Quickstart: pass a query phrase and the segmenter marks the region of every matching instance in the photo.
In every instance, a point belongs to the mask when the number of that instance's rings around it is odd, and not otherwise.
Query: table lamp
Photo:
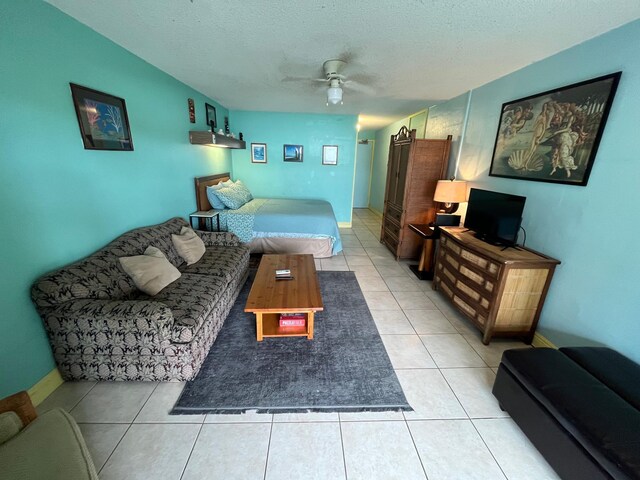
[[[441,204],[441,208],[437,212],[435,225],[442,226],[458,226],[460,223],[461,215],[453,215],[458,208],[459,203],[467,201],[467,181],[449,180],[438,180],[434,196],[434,201]]]

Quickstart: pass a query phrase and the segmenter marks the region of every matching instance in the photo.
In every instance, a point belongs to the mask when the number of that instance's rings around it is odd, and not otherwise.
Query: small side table
[[[438,228],[425,224],[409,224],[409,229],[418,235],[423,239],[423,247],[418,265],[409,265],[410,269],[414,272],[419,279],[424,280],[432,280],[434,272],[433,269],[434,244],[439,235]]]
[[[212,210],[207,211],[198,211],[194,212],[189,215],[191,227],[206,231],[213,232],[213,219],[215,218],[217,222],[217,232],[220,232],[220,223],[219,212]],[[193,223],[194,219],[197,219],[197,225],[194,227]]]

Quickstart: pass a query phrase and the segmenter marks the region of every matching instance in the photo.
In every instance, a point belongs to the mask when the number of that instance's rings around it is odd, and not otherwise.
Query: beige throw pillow
[[[185,226],[181,228],[180,235],[172,234],[172,241],[178,253],[185,261],[188,265],[192,265],[201,259],[205,252],[206,248],[204,243],[194,230]]]
[[[0,414],[0,445],[6,442],[12,438],[19,433],[23,426],[22,422],[18,416],[14,411],[9,411]]]
[[[168,285],[179,278],[181,274],[176,267],[171,264],[166,258],[162,251],[155,247],[149,245],[143,255],[119,258],[120,263],[124,270],[133,280],[137,288],[151,296],[155,295]]]

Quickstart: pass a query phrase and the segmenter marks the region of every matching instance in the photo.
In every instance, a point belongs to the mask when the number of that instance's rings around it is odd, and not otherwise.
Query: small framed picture
[[[338,161],[338,146],[334,145],[324,145],[322,155],[322,165],[337,165]]]
[[[212,105],[205,103],[206,119],[206,124],[212,128],[212,132],[217,126],[216,115],[216,108]]]
[[[303,145],[284,145],[283,153],[285,162],[303,162]]]
[[[133,151],[133,146],[126,107],[124,99],[79,85],[70,83],[71,92],[83,143],[85,149],[103,150]]]
[[[263,143],[251,143],[251,163],[267,163],[267,144]]]

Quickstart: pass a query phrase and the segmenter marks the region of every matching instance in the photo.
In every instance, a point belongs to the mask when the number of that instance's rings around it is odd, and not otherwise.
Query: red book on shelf
[[[280,319],[279,323],[280,327],[300,327],[305,326],[306,322],[306,319],[302,318],[300,319]]]
[[[306,322],[306,315],[303,313],[286,313],[280,314],[279,321],[280,327],[291,326],[305,326]]]

